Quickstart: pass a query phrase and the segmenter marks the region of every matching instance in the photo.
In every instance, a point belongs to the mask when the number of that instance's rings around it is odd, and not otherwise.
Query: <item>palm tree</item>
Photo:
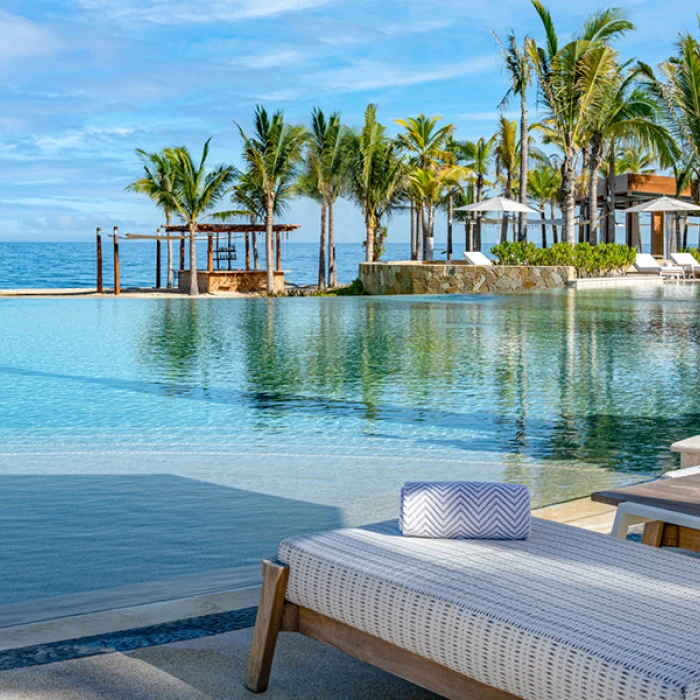
[[[423,113],[414,118],[399,119],[394,122],[403,127],[405,131],[397,136],[402,148],[409,156],[409,161],[412,167],[420,169],[437,168],[441,163],[452,165],[456,162],[454,151],[449,146],[454,129],[451,123],[438,128],[438,123],[443,120],[441,116],[426,117]],[[412,246],[411,255],[412,259],[417,259],[419,251],[417,243],[419,237],[426,241],[425,233],[421,229],[422,223],[425,218],[425,212],[418,209],[420,203],[411,198],[411,222],[412,226],[411,237]]]
[[[589,112],[587,129],[589,136],[588,179],[587,185],[589,200],[589,242],[594,246],[597,242],[598,220],[597,204],[598,198],[598,181],[602,164],[608,152],[614,157],[617,142],[632,141],[641,148],[654,153],[660,160],[662,167],[669,167],[677,161],[679,152],[669,132],[660,122],[658,108],[649,91],[636,84],[637,71],[624,72],[626,67],[617,65],[616,54],[609,46],[597,51],[591,52],[583,63],[582,80],[589,81],[588,71],[597,74],[598,70],[590,65],[597,53],[605,60],[613,62],[615,67],[610,79],[601,83],[597,108]]]
[[[518,153],[517,125],[515,121],[510,121],[501,115],[497,136],[497,140],[494,152],[495,156],[496,177],[503,181],[503,196],[511,199],[514,174],[517,167]],[[508,215],[504,213],[501,225],[501,243],[506,242],[509,219]]]
[[[366,232],[366,262],[375,261],[374,251],[375,235],[382,215],[398,203],[402,195],[405,175],[405,168],[398,151],[398,144],[387,137],[385,127],[377,121],[377,105],[371,104],[366,108],[363,128],[349,140],[349,186],[351,195],[361,208],[365,222]]]
[[[558,196],[561,185],[561,176],[559,170],[548,164],[544,164],[532,169],[528,173],[528,189],[530,197],[537,201],[538,205],[542,212],[541,216],[544,221],[545,217],[546,204],[550,204],[551,216],[554,220],[554,207],[558,199]],[[542,222],[542,248],[547,248],[547,240],[546,225]]]
[[[264,107],[260,105],[255,108],[253,134],[250,139],[235,121],[244,143],[243,156],[249,166],[251,174],[258,179],[265,208],[266,242],[266,270],[267,274],[266,287],[269,294],[274,293],[274,267],[273,234],[275,203],[280,189],[289,186],[296,178],[303,155],[303,148],[307,138],[307,133],[304,127],[291,125],[285,122],[283,111],[279,110],[270,117]]]
[[[527,41],[527,50],[537,75],[542,101],[548,112],[546,121],[554,139],[562,147],[562,202],[564,218],[564,241],[574,243],[574,227],[576,156],[584,143],[588,114],[599,107],[603,88],[615,74],[615,63],[608,51],[610,42],[634,28],[620,8],[611,8],[592,14],[585,23],[581,35],[561,47],[550,13],[539,0],[532,0],[545,32],[545,45],[540,47],[531,39]],[[587,68],[585,80],[581,80],[585,64]]]
[[[342,191],[342,187],[346,180],[348,139],[346,127],[342,125],[339,113],[334,113],[327,119],[320,109],[314,108],[312,112],[312,123],[306,153],[306,170],[305,175],[306,191],[315,194],[321,205],[321,226],[319,256],[318,289],[323,291],[326,287],[326,242],[328,233],[329,286],[337,286],[335,258],[334,228],[332,224],[332,214],[333,204]]]
[[[187,148],[183,147],[167,149],[164,153],[171,163],[173,178],[173,191],[162,196],[172,210],[177,213],[189,228],[190,240],[190,295],[195,296],[199,293],[196,257],[196,237],[201,219],[213,214],[212,210],[228,191],[230,183],[234,180],[236,173],[232,166],[221,165],[208,173],[206,163],[209,152],[210,138],[205,143],[199,163],[195,164]],[[235,215],[241,212],[220,212],[215,215],[220,218],[224,218]]]
[[[163,212],[166,220],[166,227],[170,227],[173,213],[177,210],[172,208],[169,197],[172,195],[174,178],[173,174],[172,163],[165,153],[149,153],[142,149],[137,149],[136,153],[143,162],[144,176],[136,180],[126,187],[126,190],[145,194],[154,201]],[[172,288],[173,276],[172,277],[173,259],[172,241],[170,235],[170,231],[166,228],[167,234],[167,288]]]
[[[696,168],[700,162],[700,42],[688,32],[680,33],[676,48],[676,53],[659,67],[661,77],[657,77],[653,69],[646,64],[640,62],[639,67],[640,73],[649,85],[662,110],[662,116],[665,124],[692,163]]]
[[[494,150],[496,139],[496,134],[487,140],[483,136],[475,142],[468,141],[457,143],[457,149],[458,161],[473,173],[474,181],[474,189],[473,196],[474,202],[481,202],[485,187],[491,184],[486,178],[490,171],[494,156]],[[476,250],[481,250],[481,216],[477,214],[473,245]]]
[[[522,48],[518,46],[516,35],[512,32],[508,35],[505,45],[496,34],[495,36],[499,44],[510,78],[511,84],[500,105],[502,109],[506,107],[511,97],[515,96],[519,97],[521,109],[520,130],[521,139],[520,146],[520,176],[519,199],[522,204],[527,204],[529,154],[528,150],[529,132],[528,120],[527,91],[532,81],[532,64],[530,55],[527,50],[529,38],[525,38]],[[520,213],[518,239],[522,241],[527,240],[527,217]]]

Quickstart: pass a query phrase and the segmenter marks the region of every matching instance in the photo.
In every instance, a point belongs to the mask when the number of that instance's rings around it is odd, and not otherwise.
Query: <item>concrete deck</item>
[[[185,700],[225,700],[254,697],[242,687],[252,630],[244,630],[122,653],[115,652],[0,672],[0,697],[4,700]],[[120,630],[220,611],[243,608],[257,603],[258,586],[226,590],[226,582],[249,583],[250,571],[236,575],[235,570],[211,573],[211,582],[202,576],[99,592],[84,596],[69,596],[32,605],[5,606],[5,630],[0,629],[0,650]],[[402,700],[430,700],[437,696],[299,635],[282,635],[279,641],[271,687],[265,697],[271,700],[324,699],[350,700],[367,697]],[[610,532],[615,509],[584,498],[535,510],[537,516],[600,532]]]
[[[0,697],[6,700],[250,700],[255,697],[242,686],[253,631],[249,629],[206,638],[160,646],[127,653],[113,653],[0,673]],[[279,639],[270,688],[263,697],[270,700],[357,700],[364,697],[379,700],[431,700],[437,696],[299,635],[283,634]]]

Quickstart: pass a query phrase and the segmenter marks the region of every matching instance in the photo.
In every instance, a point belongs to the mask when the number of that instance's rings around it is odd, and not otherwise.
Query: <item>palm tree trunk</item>
[[[500,237],[500,243],[502,244],[507,242],[507,236],[509,223],[510,219],[508,214],[504,213],[502,216],[501,228]]]
[[[574,159],[573,147],[569,145],[566,148],[564,161],[562,167],[562,193],[564,221],[563,232],[562,238],[564,243],[575,244],[575,195],[574,190],[575,182]]]
[[[600,140],[592,140],[591,147],[591,152],[589,164],[589,188],[588,193],[589,197],[588,210],[589,224],[588,229],[589,233],[588,240],[591,246],[595,246],[598,242],[598,183],[602,157]]]
[[[411,260],[418,260],[417,249],[417,213],[415,203],[412,199],[410,202],[411,230],[411,239],[410,243],[411,247]]]
[[[171,234],[168,227],[171,225],[171,214],[167,211],[166,214],[167,247],[167,264],[168,268],[167,273],[167,288],[171,289],[173,285],[172,260],[173,262],[173,242],[171,238]]]
[[[552,223],[552,240],[553,244],[558,243],[558,229],[556,225]],[[555,206],[553,202],[550,202],[550,215],[552,220],[555,220]]]
[[[318,281],[318,290],[321,291],[325,290],[326,286],[326,244],[327,222],[327,204],[325,198],[321,203],[320,239],[319,256]]]
[[[197,296],[199,293],[196,254],[196,242],[197,224],[191,221],[189,225],[190,241],[190,296]]]
[[[273,245],[273,227],[274,205],[274,197],[269,195],[266,204],[266,219],[265,221],[266,229],[266,289],[268,294],[274,293],[274,271],[275,265]]]
[[[447,227],[447,259],[451,261],[453,256],[453,193],[450,191],[448,198]]]
[[[610,144],[610,148],[608,156],[608,171],[606,181],[606,199],[605,203],[606,213],[606,224],[605,239],[606,243],[615,243],[615,218],[614,195],[615,161],[615,143],[613,139]]]
[[[420,261],[423,257],[422,255],[423,247],[423,238],[424,234],[422,217],[420,215],[420,210],[416,207],[416,255],[415,259]]]
[[[422,234],[422,260],[428,260],[428,238],[430,234],[427,221],[425,203],[421,201],[420,206],[420,215]]]
[[[429,202],[427,211],[428,219],[428,235],[426,238],[427,246],[426,257],[430,260],[434,259],[434,206],[432,202]]]
[[[374,261],[374,247],[375,225],[370,214],[368,214],[366,218],[366,262],[370,263]]]
[[[260,266],[259,255],[257,241],[257,232],[252,232],[252,237],[253,259],[254,269],[259,270]],[[256,225],[256,218],[253,214],[250,218],[251,227]]]
[[[543,222],[541,226],[542,240],[542,248],[545,249],[547,248],[547,238],[546,225],[544,222],[546,218],[545,209],[546,204],[543,200],[540,204],[541,212],[541,218]]]
[[[328,204],[328,259],[329,263],[328,268],[328,283],[331,288],[334,288],[338,286],[337,276],[335,243],[334,220],[334,204],[332,200]]]
[[[527,205],[527,191],[529,148],[529,132],[526,90],[524,88],[521,93],[521,142],[520,165],[520,202]],[[523,241],[527,241],[527,219],[526,214],[520,214],[518,221],[519,225],[518,240]]]

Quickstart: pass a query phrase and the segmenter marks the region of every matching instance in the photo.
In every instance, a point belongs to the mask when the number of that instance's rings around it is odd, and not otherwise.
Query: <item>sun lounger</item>
[[[464,257],[470,265],[479,266],[492,266],[492,261],[486,257],[483,253],[479,252],[470,252],[468,251],[464,253]]]
[[[662,266],[649,254],[637,254],[634,266],[638,272],[646,274],[656,274],[661,276],[680,277],[684,275],[684,271],[682,267],[676,266]]]
[[[260,693],[267,688],[278,630],[296,631],[449,698],[480,700],[633,700],[698,700],[700,689],[700,562],[691,558],[557,523],[534,518],[529,541],[435,540],[402,537],[395,522],[286,539],[279,547],[278,561],[264,563],[264,579],[246,680],[249,689]]]
[[[672,253],[670,256],[674,264],[683,268],[687,276],[696,277],[700,275],[700,264],[691,253]]]

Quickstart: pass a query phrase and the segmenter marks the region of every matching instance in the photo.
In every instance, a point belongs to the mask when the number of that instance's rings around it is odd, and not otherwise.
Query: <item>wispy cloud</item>
[[[512,110],[501,111],[497,110],[492,110],[488,111],[479,111],[460,114],[458,118],[459,121],[492,121],[499,120],[501,116],[505,116],[508,119],[515,119],[520,115],[520,111]]]
[[[395,64],[363,60],[345,68],[319,72],[307,77],[318,88],[333,92],[347,92],[371,90],[383,88],[412,86],[424,83],[440,81],[477,74],[491,70],[496,66],[496,57],[491,55],[433,68],[414,69],[400,68]]]
[[[220,0],[213,2],[206,0],[112,0],[78,0],[79,4],[87,10],[104,13],[115,19],[143,21],[159,24],[234,22],[246,19],[256,19],[276,16],[318,7],[328,4],[332,0]]]
[[[61,48],[62,43],[50,30],[26,18],[0,11],[0,66],[32,56],[46,56]]]

